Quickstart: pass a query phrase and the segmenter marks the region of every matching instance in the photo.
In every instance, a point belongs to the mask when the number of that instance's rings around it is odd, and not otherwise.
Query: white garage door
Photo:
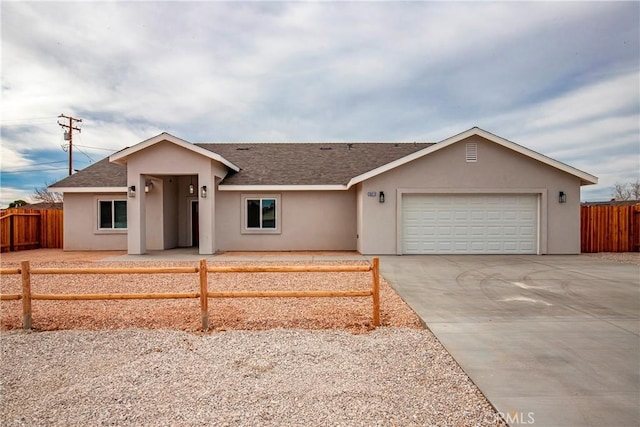
[[[537,195],[487,194],[459,195],[405,195],[402,200],[403,222],[403,253],[408,254],[535,254],[537,250]]]

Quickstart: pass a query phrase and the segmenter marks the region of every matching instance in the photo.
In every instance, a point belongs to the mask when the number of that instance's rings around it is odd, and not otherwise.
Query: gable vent
[[[477,162],[478,158],[478,152],[477,143],[467,143],[466,146],[466,162]]]

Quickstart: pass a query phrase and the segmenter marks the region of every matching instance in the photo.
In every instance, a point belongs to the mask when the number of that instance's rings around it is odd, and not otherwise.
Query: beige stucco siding
[[[222,251],[278,251],[301,250],[356,250],[356,204],[355,189],[347,191],[310,191],[306,192],[294,191],[271,193],[246,193],[219,191],[216,195],[216,228],[217,250]],[[279,196],[280,208],[280,232],[276,234],[251,234],[243,233],[243,219],[242,194],[266,197]]]
[[[125,230],[119,231],[103,231],[98,229],[98,200],[126,199],[126,194],[116,194],[64,193],[64,250],[127,250],[127,234]]]
[[[361,195],[362,211],[361,252],[367,254],[399,254],[399,231],[402,194],[409,193],[417,194],[478,193],[527,193],[539,195],[540,205],[539,225],[540,239],[539,253],[560,254],[579,253],[580,249],[580,183],[579,178],[503,147],[478,136],[474,136],[363,182]],[[465,155],[467,142],[478,143],[478,162],[467,162]],[[385,191],[385,203],[379,203],[378,197],[367,197],[368,192]],[[558,191],[567,192],[567,203],[558,203]]]

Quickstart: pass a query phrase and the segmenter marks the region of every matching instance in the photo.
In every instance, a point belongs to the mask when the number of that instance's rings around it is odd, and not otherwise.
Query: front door
[[[191,246],[195,247],[199,247],[199,204],[197,200],[192,200],[191,203]]]

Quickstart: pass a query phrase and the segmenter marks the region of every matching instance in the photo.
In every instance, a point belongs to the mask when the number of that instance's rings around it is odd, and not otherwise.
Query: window
[[[281,221],[283,217],[281,211],[282,206],[281,201],[281,194],[272,194],[243,194],[241,197],[241,213],[240,230],[242,234],[280,234],[282,225]]]
[[[100,230],[121,229],[127,229],[127,204],[126,200],[98,200],[98,227]]]
[[[246,198],[246,229],[271,230],[275,230],[276,228],[277,215],[276,208],[276,198]]]

